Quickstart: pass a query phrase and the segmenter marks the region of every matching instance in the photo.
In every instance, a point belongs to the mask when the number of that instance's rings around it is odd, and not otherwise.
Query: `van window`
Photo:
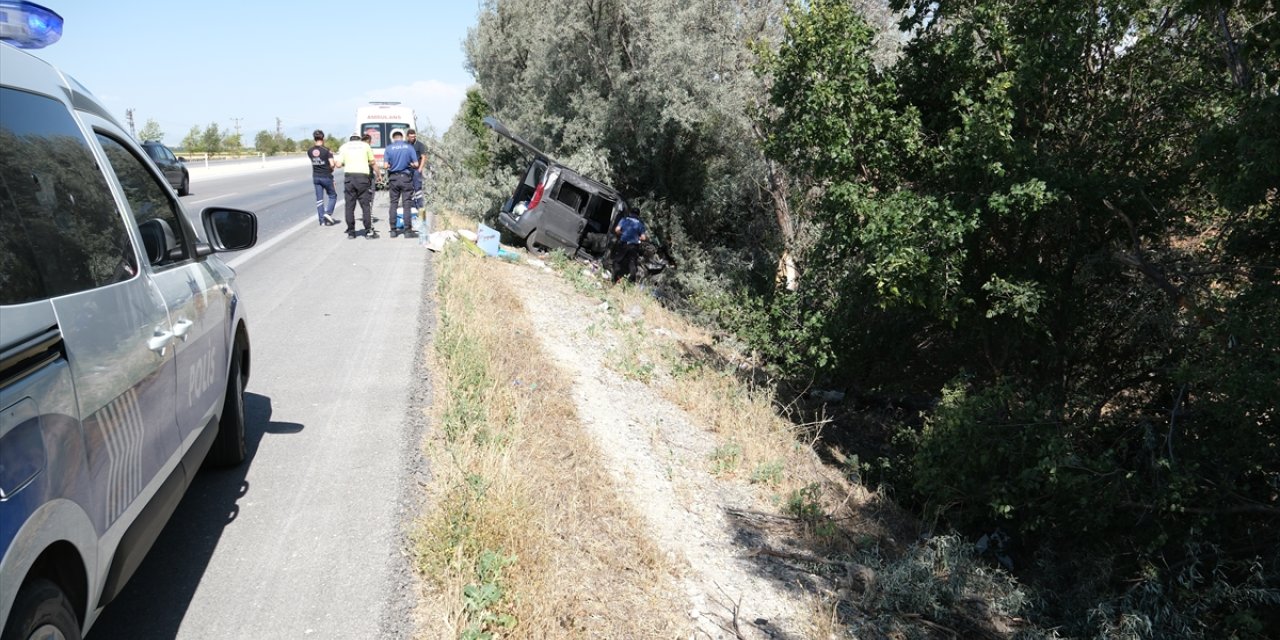
[[[126,280],[138,273],[135,252],[122,215],[88,145],[67,108],[56,100],[9,88],[0,88],[0,213],[0,304],[10,305],[74,293]]]
[[[587,193],[582,189],[566,181],[562,181],[553,198],[575,211],[579,211],[582,207],[583,203],[587,200]]]
[[[530,166],[523,182],[523,185],[528,187],[531,191],[537,187],[541,182],[546,169],[546,165],[540,161],[535,160]]]
[[[546,170],[546,166],[541,160],[536,160],[529,166],[524,179],[517,187],[513,200],[514,203],[525,202],[529,202],[541,181]]]
[[[607,233],[610,222],[612,218],[613,210],[616,204],[614,200],[597,195],[593,195],[590,200],[587,209],[584,213],[584,216],[587,220],[587,229],[593,231]]]

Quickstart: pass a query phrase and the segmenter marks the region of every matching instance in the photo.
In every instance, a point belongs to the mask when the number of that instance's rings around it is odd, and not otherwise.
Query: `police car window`
[[[0,88],[0,203],[0,304],[14,304],[69,294],[129,279],[137,273],[135,254],[124,220],[88,145],[66,107],[56,100],[9,88]]]
[[[112,137],[99,133],[98,138],[123,189],[143,239],[144,255],[153,266],[162,267],[183,261],[189,257],[188,244],[178,218],[180,214],[178,206],[168,195],[168,191],[151,173],[141,159],[136,156],[126,147]]]

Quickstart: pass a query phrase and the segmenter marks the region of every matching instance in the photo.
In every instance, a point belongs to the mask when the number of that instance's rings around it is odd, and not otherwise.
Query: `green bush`
[[[870,569],[873,575],[860,602],[867,614],[865,621],[852,624],[854,632],[863,631],[864,626],[871,626],[876,633],[867,636],[886,634],[890,637],[928,638],[937,625],[943,625],[963,637],[993,637],[993,620],[1000,620],[1009,627],[1014,619],[1034,614],[1034,600],[1006,571],[986,565],[973,551],[972,545],[955,536],[937,536],[908,548],[902,555],[890,559],[873,547],[854,558]],[[1022,623],[1015,637],[1028,639],[1057,637],[1053,633],[1041,630],[1033,625]],[[981,611],[973,609],[973,603],[983,603]]]

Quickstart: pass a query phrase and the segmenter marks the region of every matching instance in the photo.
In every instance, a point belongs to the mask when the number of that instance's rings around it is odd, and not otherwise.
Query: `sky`
[[[133,109],[135,128],[140,130],[149,118],[159,123],[167,145],[178,146],[194,124],[202,131],[212,122],[223,132],[234,132],[238,123],[243,145],[251,147],[258,131],[281,132],[290,139],[308,139],[316,127],[342,138],[355,132],[355,109],[371,101],[397,101],[415,108],[419,131],[441,135],[449,126],[474,78],[464,68],[463,42],[478,13],[478,0],[390,2],[239,0],[188,0],[119,2],[110,0],[35,0],[64,17],[61,40],[31,53],[52,63],[87,87],[127,129],[126,110]]]

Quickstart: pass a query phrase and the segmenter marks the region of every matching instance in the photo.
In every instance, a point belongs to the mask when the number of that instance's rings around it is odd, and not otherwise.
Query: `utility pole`
[[[131,136],[136,139],[137,137],[135,130],[134,112],[134,108],[126,108],[126,114],[127,120]]]
[[[230,118],[234,124],[235,134],[238,138],[241,132],[240,127],[240,123],[244,118]]]
[[[277,116],[276,121],[277,128],[276,129],[276,137],[279,139],[283,137],[282,127],[282,123],[281,119]]]

